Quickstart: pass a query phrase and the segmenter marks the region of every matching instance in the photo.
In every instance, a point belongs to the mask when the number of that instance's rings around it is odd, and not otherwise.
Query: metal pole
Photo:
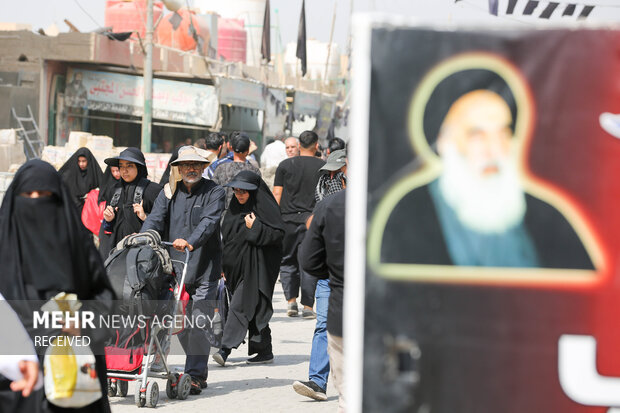
[[[328,72],[329,62],[331,55],[331,50],[334,30],[336,18],[337,0],[336,0],[334,4],[334,8],[331,27],[329,42],[328,47],[327,59],[326,60],[324,76],[323,81],[323,85],[327,85],[328,83]],[[320,88],[323,89],[323,87]]]
[[[153,41],[153,0],[148,0],[147,3],[145,47],[144,70],[143,74],[144,80],[144,109],[142,121],[142,129],[141,146],[142,152],[146,153],[151,152],[152,113],[153,79],[152,59]]]

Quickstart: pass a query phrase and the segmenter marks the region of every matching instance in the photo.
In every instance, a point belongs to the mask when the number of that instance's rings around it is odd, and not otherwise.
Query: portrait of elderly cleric
[[[534,129],[522,123],[533,122],[533,116],[524,116],[531,106],[522,112],[524,103],[503,77],[492,70],[474,69],[455,72],[438,82],[428,96],[419,120],[423,124],[419,130],[435,165],[431,172],[423,167],[416,184],[400,191],[389,214],[385,214],[385,227],[381,234],[380,264],[413,264],[488,267],[539,268],[594,270],[594,262],[569,217],[563,214],[571,208],[559,208],[549,200],[560,197],[539,197],[540,191],[530,192],[525,177],[524,131]],[[415,108],[409,113],[415,115]]]

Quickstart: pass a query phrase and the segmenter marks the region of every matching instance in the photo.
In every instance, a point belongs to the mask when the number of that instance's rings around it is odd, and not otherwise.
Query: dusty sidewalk
[[[293,380],[308,380],[308,365],[315,320],[304,320],[300,317],[292,318],[286,316],[286,306],[280,284],[277,284],[274,296],[274,315],[270,324],[272,331],[275,359],[273,364],[252,366],[245,363],[247,356],[247,346],[243,345],[232,353],[225,367],[220,367],[210,358],[208,386],[199,396],[191,396],[186,400],[171,400],[166,396],[164,380],[157,380],[159,385],[159,400],[156,409],[162,412],[202,412],[207,411],[240,413],[245,412],[268,412],[273,413],[289,411],[302,412],[331,412],[337,410],[337,392],[330,381],[327,391],[328,401],[318,402],[299,395],[292,388]],[[110,399],[113,413],[135,412],[138,408],[134,403],[134,383],[130,382],[128,396],[124,398],[114,397]],[[171,356],[169,360],[173,367],[182,369],[184,362],[184,356]]]

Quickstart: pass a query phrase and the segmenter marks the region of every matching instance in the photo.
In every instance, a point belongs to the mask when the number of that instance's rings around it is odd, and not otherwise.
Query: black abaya
[[[250,171],[241,171],[232,182],[241,180],[254,185],[259,189],[251,191],[249,200],[242,206],[234,196],[223,221],[222,231],[223,241],[223,267],[227,286],[232,295],[230,307],[224,330],[222,348],[237,348],[242,342],[248,329],[250,334],[249,354],[262,353],[271,353],[271,338],[268,324],[273,312],[271,300],[278,275],[281,258],[281,244],[284,233],[279,208],[270,190],[259,176]],[[256,217],[252,228],[247,228],[244,217],[253,211]]]
[[[96,250],[88,232],[81,222],[71,194],[59,175],[51,165],[41,160],[31,160],[24,164],[17,172],[5,195],[0,212],[0,266],[3,270],[0,274],[0,291],[18,314],[30,336],[59,334],[58,330],[33,329],[33,311],[38,310],[41,302],[36,300],[47,300],[60,292],[75,293],[83,303],[82,310],[92,311],[97,315],[106,315],[111,311],[114,294],[106,275],[101,258]],[[104,329],[88,330],[84,329],[81,334],[90,336],[92,350],[96,357],[96,370],[100,381],[103,396],[100,400],[82,409],[69,409],[73,412],[109,412],[107,393],[105,359],[103,355],[103,347],[108,335]],[[40,397],[39,402],[44,411],[67,411],[44,402],[42,391],[29,397]],[[19,194],[33,191],[49,191],[53,195],[39,198],[25,198]],[[2,403],[11,403],[6,398],[19,398],[20,394],[3,394]],[[46,350],[38,345],[37,350],[41,355]]]
[[[103,224],[100,233],[100,245],[99,250],[105,261],[112,248],[127,235],[140,232],[143,222],[138,217],[133,209],[133,205],[135,190],[137,185],[144,186],[143,199],[143,209],[147,215],[151,212],[154,202],[162,188],[161,186],[147,179],[147,170],[145,166],[136,164],[138,169],[138,176],[131,182],[127,183],[121,178],[107,194],[105,200],[107,205],[109,205],[116,190],[121,187],[121,195],[117,205],[118,209],[115,213],[115,218],[112,222],[112,229],[111,234],[104,233]]]
[[[120,182],[120,177],[119,179],[115,179],[111,171],[112,166],[107,166],[103,174],[102,182],[100,188],[99,196],[98,201],[99,203],[104,202],[112,197],[114,190],[115,185]]]
[[[65,163],[59,170],[60,175],[68,187],[71,194],[71,198],[79,208],[80,213],[85,201],[83,197],[91,190],[100,187],[103,181],[103,174],[99,165],[96,159],[88,148],[82,147],[77,150]],[[78,159],[81,155],[88,160],[86,170],[81,170],[78,164]]]

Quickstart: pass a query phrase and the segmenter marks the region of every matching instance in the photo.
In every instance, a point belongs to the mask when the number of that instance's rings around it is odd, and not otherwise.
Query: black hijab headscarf
[[[222,224],[222,235],[224,240],[223,263],[226,275],[232,290],[234,290],[245,274],[253,270],[252,266],[262,264],[254,261],[261,258],[251,256],[256,248],[247,241],[247,230],[244,216],[253,212],[259,222],[273,230],[283,231],[284,225],[279,207],[273,195],[264,181],[258,175],[246,169],[238,173],[228,185],[234,187],[235,182],[246,183],[258,189],[248,191],[250,195],[246,204],[240,204],[236,197],[232,198]],[[264,281],[271,283],[271,279]],[[242,184],[237,186],[246,186]]]
[[[105,162],[110,166],[118,166],[121,159],[135,164],[137,168],[137,176],[133,181],[129,182],[124,181],[122,177],[107,193],[106,202],[109,206],[115,192],[119,189],[121,190],[113,223],[112,233],[104,236],[103,225],[100,234],[100,251],[103,257],[107,257],[111,249],[124,237],[131,234],[140,232],[143,223],[137,216],[133,209],[134,197],[137,186],[141,185],[144,189],[142,201],[145,212],[150,213],[155,200],[162,187],[146,179],[148,174],[144,154],[137,148],[130,147],[124,150],[116,157],[106,159]]]
[[[175,147],[177,148],[174,148],[170,159],[164,173],[163,174],[159,183],[163,187],[169,180],[171,165],[172,162],[178,159],[178,154],[180,147]]]
[[[0,212],[0,265],[3,269],[0,284],[0,290],[6,299],[47,299],[62,291],[77,293],[80,299],[92,298],[89,292],[93,283],[89,269],[89,258],[88,243],[92,243],[86,230],[81,221],[69,190],[63,182],[58,172],[48,163],[36,159],[27,162],[19,169],[5,195]],[[48,191],[53,195],[48,197],[30,198],[20,196],[21,192]]]
[[[254,343],[261,343],[263,339],[263,331],[268,325],[273,313],[271,300],[278,275],[282,254],[283,223],[278,204],[266,184],[257,174],[246,170],[238,173],[228,186],[249,190],[250,197],[242,206],[234,195],[222,224],[223,246],[223,267],[226,278],[226,284],[233,295],[230,311],[238,319],[244,318],[248,321],[250,339],[249,354],[258,351]],[[257,217],[251,229],[246,228],[245,216],[253,211]],[[241,334],[237,338],[240,344],[246,332],[237,332]],[[240,302],[237,295],[240,290],[243,294]]]
[[[115,185],[120,182],[120,177],[118,180],[113,177],[111,170],[111,166],[108,165],[105,170],[103,174],[102,183],[100,189],[98,201],[99,203],[103,202],[107,199],[111,198],[113,194]]]
[[[124,181],[122,177],[118,183],[114,186],[114,190],[110,194],[110,198],[106,201],[109,203],[116,189],[120,187],[122,189],[120,198],[117,206],[118,210],[115,212],[116,216],[114,224],[114,229],[113,233],[117,235],[113,238],[118,238],[117,241],[121,239],[126,235],[141,231],[142,222],[138,218],[133,208],[135,190],[142,180],[147,180],[147,174],[146,166],[137,164],[138,176],[131,182]],[[118,231],[121,227],[125,230],[121,231],[126,234],[122,235]],[[143,181],[141,185],[146,185]]]
[[[284,225],[281,216],[280,209],[272,193],[265,182],[255,173],[249,170],[245,170],[238,173],[227,186],[235,187],[235,182],[239,182],[241,187],[245,183],[258,189],[249,191],[250,196],[248,200],[245,204],[241,205],[235,196],[231,199],[228,211],[224,219],[223,230],[223,235],[231,235],[238,232],[239,223],[243,223],[243,227],[245,227],[245,216],[253,211],[260,221],[273,229],[278,229],[283,230]]]
[[[70,191],[72,198],[77,205],[82,206],[85,202],[81,198],[91,190],[100,187],[103,181],[103,174],[99,165],[96,159],[88,148],[82,147],[77,150],[65,163],[60,169],[59,172]],[[81,156],[85,157],[88,162],[86,170],[82,171],[78,164],[78,158]]]
[[[113,246],[126,235],[141,231],[142,222],[137,217],[133,209],[134,196],[136,187],[140,184],[146,187],[148,173],[143,153],[138,148],[126,148],[118,158],[131,158],[136,166],[138,172],[136,177],[132,182],[127,182],[121,177],[117,182],[109,193],[109,197],[106,200],[109,205],[114,193],[118,188],[122,189],[120,198],[117,206],[118,210],[115,212],[116,216],[114,223],[112,246]],[[118,160],[117,164],[111,166],[118,166]]]

